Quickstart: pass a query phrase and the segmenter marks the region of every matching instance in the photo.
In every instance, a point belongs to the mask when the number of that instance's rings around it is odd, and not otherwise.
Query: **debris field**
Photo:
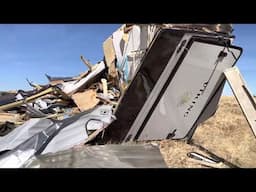
[[[191,54],[197,54],[197,46],[206,46],[198,42],[193,46],[197,39],[189,33],[198,34],[197,38],[208,39],[210,43],[217,40],[216,36],[221,36],[226,42],[229,38],[230,25],[154,24],[124,24],[102,43],[104,57],[97,63],[92,63],[83,56],[78,57],[88,69],[73,77],[56,77],[45,74],[49,84],[41,85],[27,80],[32,90],[17,90],[0,92],[0,167],[92,167],[167,167],[164,163],[158,147],[144,142],[171,138],[180,139],[187,135],[191,138],[197,125],[214,114],[210,113],[203,117],[197,118],[204,109],[200,108],[194,122],[188,122],[187,128],[183,130],[167,130],[161,135],[158,131],[152,132],[149,124],[144,125],[148,131],[142,132],[136,126],[142,123],[143,116],[151,113],[146,104],[154,99],[153,94],[155,87],[161,87],[160,81],[164,81],[163,70],[168,64],[171,54],[176,54],[180,57],[181,53],[187,49],[191,49]],[[204,104],[218,101],[224,84],[222,69],[215,74],[216,67],[209,74],[209,80],[204,85],[205,91],[198,100]],[[187,108],[191,93],[186,91],[182,96],[172,99],[178,99],[176,107]],[[230,61],[225,68],[236,61],[217,46],[216,53],[218,57],[216,63],[221,62],[225,56]],[[206,159],[195,152],[189,156]],[[208,164],[220,163],[220,160],[208,160]],[[181,66],[189,60],[189,53],[182,62]],[[166,51],[163,47],[172,45],[172,49]],[[240,53],[233,49],[233,54],[238,57]],[[184,118],[187,117],[192,107],[185,113]],[[215,94],[212,90],[216,91],[217,96],[211,97]],[[179,35],[188,33],[187,37]],[[157,123],[165,125],[164,121]],[[188,38],[186,42],[181,38]],[[219,88],[215,90],[215,83]],[[209,84],[212,88],[206,89]],[[146,67],[152,65],[152,69]],[[173,82],[179,82],[175,78]],[[192,45],[188,44],[191,39]]]

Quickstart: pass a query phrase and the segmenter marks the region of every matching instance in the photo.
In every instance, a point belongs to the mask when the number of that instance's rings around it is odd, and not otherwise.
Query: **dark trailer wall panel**
[[[117,120],[112,123],[106,130],[104,134],[104,139],[108,141],[111,140],[111,141],[120,142],[124,139],[130,129],[136,118],[141,109],[151,93],[160,76],[165,68],[168,62],[172,56],[180,42],[185,32],[173,30],[161,30],[152,42],[150,47],[148,51],[142,59],[141,65],[138,67],[139,69],[131,83],[121,99],[120,103],[115,113]]]
[[[178,139],[182,139],[192,134],[195,129],[197,124],[207,119],[216,111],[218,102],[225,82],[223,71],[228,68],[234,65],[241,53],[241,48],[232,46],[231,47],[229,38],[219,37],[213,35],[198,33],[191,33],[186,31],[167,29],[162,29],[156,36],[144,57],[133,80],[123,96],[117,109],[115,114],[117,118],[107,129],[104,137],[108,141],[120,142],[132,140],[153,140],[169,138]]]

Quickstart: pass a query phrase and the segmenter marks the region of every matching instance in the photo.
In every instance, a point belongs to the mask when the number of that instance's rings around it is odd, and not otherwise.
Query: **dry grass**
[[[240,167],[245,168],[256,168],[256,139],[253,134],[237,102],[234,97],[223,96],[221,99],[218,110],[217,110],[216,114],[198,127],[192,139],[194,143],[195,143],[207,149],[211,152],[224,159]],[[160,142],[160,150],[168,166],[172,168],[192,168],[205,167],[189,160],[191,159],[187,157],[187,153],[193,151],[202,153],[197,147],[189,145],[182,141],[165,140]]]

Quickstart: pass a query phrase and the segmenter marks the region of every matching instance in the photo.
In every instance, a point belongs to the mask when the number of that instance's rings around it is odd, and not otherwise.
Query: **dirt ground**
[[[218,110],[215,115],[199,126],[192,138],[192,142],[206,149],[212,153],[237,166],[243,168],[256,168],[256,140],[235,98],[231,96],[223,96],[220,101]],[[206,154],[199,149],[198,147],[187,144],[183,141],[164,140],[160,142],[160,150],[169,168],[203,168],[207,167],[192,161],[187,155],[188,152],[198,152],[201,154]]]

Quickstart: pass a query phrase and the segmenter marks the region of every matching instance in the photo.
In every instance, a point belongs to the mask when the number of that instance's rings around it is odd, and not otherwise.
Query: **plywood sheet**
[[[98,104],[100,100],[96,98],[96,91],[90,89],[83,92],[79,92],[72,95],[72,98],[73,100],[80,110],[81,111],[85,111],[90,109],[94,107]]]

